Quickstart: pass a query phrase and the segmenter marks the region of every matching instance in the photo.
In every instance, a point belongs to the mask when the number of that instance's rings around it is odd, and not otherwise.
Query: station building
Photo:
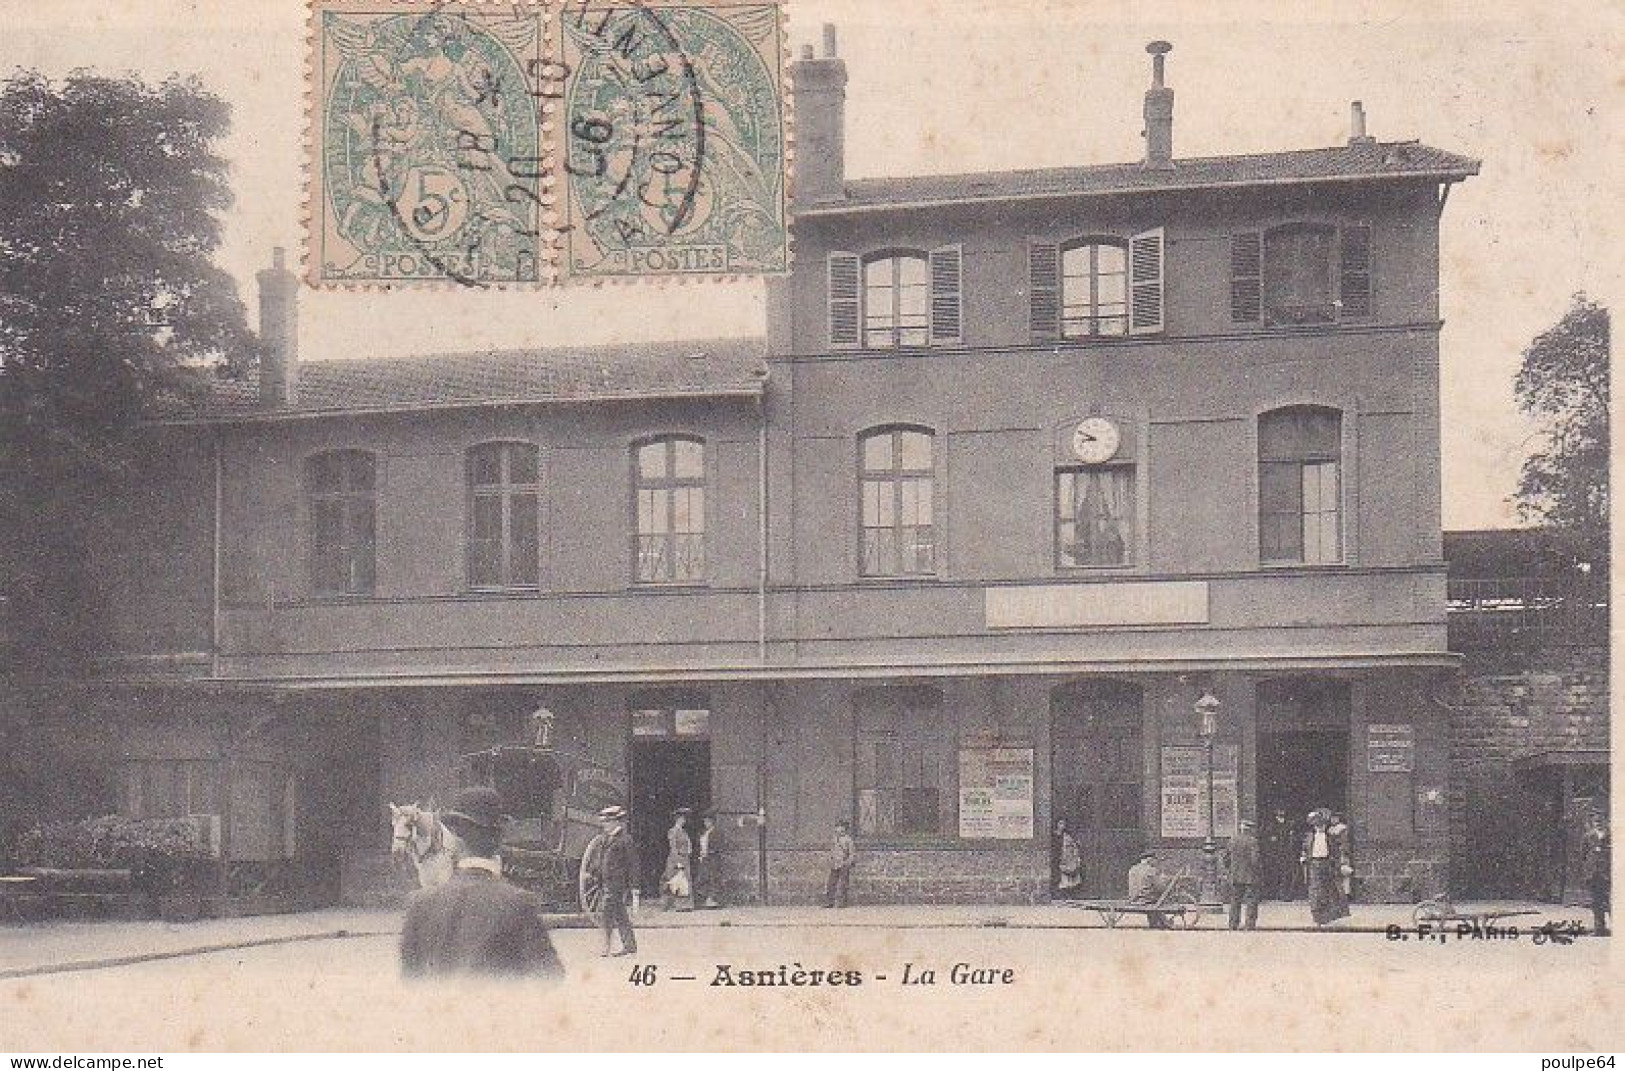
[[[300,884],[358,900],[390,887],[384,803],[449,793],[461,755],[526,738],[534,711],[552,711],[558,737],[622,774],[652,882],[674,805],[717,810],[732,897],[810,902],[821,889],[832,823],[850,818],[858,844],[857,901],[1033,901],[1050,895],[1057,820],[1080,840],[1088,894],[1121,895],[1129,863],[1148,844],[1194,870],[1206,835],[1229,836],[1239,816],[1298,823],[1311,807],[1341,808],[1353,827],[1364,896],[1411,900],[1444,887],[1450,857],[1448,653],[1440,514],[1439,219],[1452,185],[1477,173],[1478,162],[1418,143],[1371,138],[1357,103],[1345,145],[1198,159],[1173,154],[1173,96],[1157,49],[1142,161],[1036,170],[867,180],[844,176],[845,68],[831,35],[794,65],[797,131],[793,272],[769,282],[765,338],[301,362],[294,275],[280,264],[260,273],[264,362],[258,384],[222,385],[209,405],[152,427],[156,455],[102,548],[113,639],[103,678],[28,746],[104,756],[105,792],[131,814],[221,814],[224,850],[245,882]]]

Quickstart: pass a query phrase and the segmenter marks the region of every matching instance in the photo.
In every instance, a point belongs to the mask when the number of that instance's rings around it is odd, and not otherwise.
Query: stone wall
[[[996,849],[860,847],[851,880],[852,903],[1041,903],[1048,899],[1049,859],[1043,849],[1017,848]],[[773,903],[819,903],[824,895],[827,877],[824,848],[808,849],[776,849],[769,853],[769,894]]]
[[[1561,797],[1561,768],[1549,766],[1545,772],[1517,769],[1517,762],[1545,754],[1584,751],[1605,753],[1609,746],[1608,652],[1604,646],[1572,646],[1518,652],[1516,659],[1493,649],[1470,652],[1448,702],[1451,707],[1452,763],[1452,887],[1458,895],[1560,898],[1565,843],[1577,837],[1579,816],[1566,813]],[[1583,787],[1588,780],[1606,785],[1606,767],[1571,767],[1571,796],[1590,790]]]

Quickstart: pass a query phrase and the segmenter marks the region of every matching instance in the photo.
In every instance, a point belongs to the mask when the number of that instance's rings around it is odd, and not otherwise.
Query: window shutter
[[[1371,233],[1369,225],[1357,225],[1342,228],[1340,243],[1340,284],[1341,316],[1345,319],[1367,318],[1372,315],[1371,258]]]
[[[858,347],[860,340],[860,293],[861,261],[855,254],[841,252],[830,252],[827,263],[829,318],[828,328],[829,344],[832,349]]]
[[[1231,312],[1233,322],[1257,323],[1260,319],[1262,311],[1261,271],[1262,267],[1262,249],[1261,234],[1255,232],[1238,234],[1232,237],[1231,260]]]
[[[1134,235],[1130,240],[1129,254],[1130,308],[1129,334],[1145,334],[1162,332],[1164,322],[1164,229],[1160,227]]]
[[[1058,243],[1034,239],[1029,244],[1030,331],[1034,340],[1050,340],[1060,336],[1060,255]]]
[[[933,249],[929,254],[930,300],[930,326],[929,337],[932,344],[958,345],[963,341],[962,318],[962,248],[959,244]]]

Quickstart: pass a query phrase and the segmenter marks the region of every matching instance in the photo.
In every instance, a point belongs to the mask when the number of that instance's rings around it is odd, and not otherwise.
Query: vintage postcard
[[[0,1048],[14,1054],[612,1050],[1617,1051],[1625,1041],[1611,906],[1610,315],[1620,282],[1620,9],[1577,2],[1095,5],[1084,0],[553,0],[0,1],[0,714]]]

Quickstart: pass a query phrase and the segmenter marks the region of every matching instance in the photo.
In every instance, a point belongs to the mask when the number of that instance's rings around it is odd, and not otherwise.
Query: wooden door
[[[1052,698],[1052,767],[1054,816],[1064,821],[1079,843],[1084,865],[1083,894],[1090,897],[1121,897],[1127,894],[1127,872],[1146,839],[1143,826],[1142,789],[1143,766],[1141,693],[1139,687],[1111,681],[1057,689]]]

